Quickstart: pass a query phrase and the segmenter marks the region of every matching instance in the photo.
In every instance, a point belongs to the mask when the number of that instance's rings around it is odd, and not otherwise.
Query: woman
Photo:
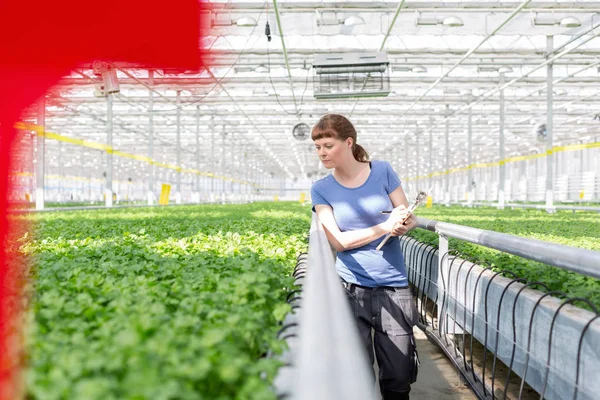
[[[313,184],[311,191],[313,208],[324,228],[328,239],[337,252],[336,269],[343,282],[357,324],[360,338],[373,364],[373,346],[379,367],[380,390],[384,400],[409,399],[410,384],[416,380],[416,351],[412,329],[419,317],[409,289],[405,264],[398,237],[417,226],[416,218],[411,216],[402,224],[408,203],[398,178],[388,162],[374,160],[369,162],[367,153],[356,141],[356,132],[350,121],[341,115],[330,114],[322,117],[312,130],[312,136],[318,155],[325,168],[334,170],[331,174]],[[393,236],[380,250],[375,250],[385,235],[391,232]],[[385,210],[392,210],[391,214],[381,214]]]

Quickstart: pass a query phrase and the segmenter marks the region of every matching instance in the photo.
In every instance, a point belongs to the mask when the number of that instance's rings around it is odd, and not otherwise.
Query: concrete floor
[[[419,375],[416,383],[412,385],[411,398],[417,400],[421,399],[426,400],[466,400],[477,399],[477,397],[468,386],[463,383],[459,373],[448,359],[442,350],[428,340],[424,333],[419,329],[415,327],[414,332],[421,363],[419,367]]]
[[[420,361],[418,380],[412,387],[410,395],[411,399],[418,400],[476,400],[477,397],[468,386],[463,383],[459,373],[448,359],[441,349],[429,341],[423,332],[415,326],[414,330]],[[377,377],[377,367],[375,364],[376,375]]]

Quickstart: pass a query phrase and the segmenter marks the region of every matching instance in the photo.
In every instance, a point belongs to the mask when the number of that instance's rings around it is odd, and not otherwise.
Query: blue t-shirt
[[[323,204],[332,207],[334,216],[339,228],[343,232],[368,228],[386,221],[390,214],[380,214],[384,210],[393,210],[393,205],[388,195],[400,186],[400,181],[388,162],[373,160],[371,164],[371,169],[369,177],[361,186],[354,188],[348,188],[341,185],[331,174],[313,184],[311,188],[313,211],[315,205]],[[337,272],[345,281],[368,287],[388,286],[401,287],[408,286],[405,264],[398,237],[391,238],[383,247],[381,251],[375,250],[385,235],[368,244],[358,248],[344,251],[337,253],[336,268]]]

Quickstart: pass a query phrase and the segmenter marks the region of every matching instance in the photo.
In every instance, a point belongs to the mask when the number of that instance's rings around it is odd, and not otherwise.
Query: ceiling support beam
[[[401,0],[396,8],[394,16],[383,39],[382,43],[379,49],[380,52],[383,51],[386,42],[394,26],[398,16],[400,13],[404,5],[405,1],[406,0]]]
[[[397,7],[393,18],[383,39],[380,47],[379,52],[383,51],[385,44],[394,26],[398,16],[400,13],[405,2],[405,0],[401,0]],[[354,103],[352,109],[348,115],[349,119],[353,114],[357,104],[360,98],[357,98]],[[363,90],[365,85],[367,84],[368,78],[363,85]],[[388,64],[387,69],[392,67]]]
[[[479,48],[499,31],[509,22],[524,8],[532,1],[530,0],[525,0],[495,29],[487,35],[476,45],[463,55],[459,61],[454,64],[451,68],[446,71],[446,73],[436,80],[418,99],[409,106],[409,108],[402,113],[392,122],[391,126],[394,126],[397,122],[400,119],[418,103],[446,77],[459,66]]]

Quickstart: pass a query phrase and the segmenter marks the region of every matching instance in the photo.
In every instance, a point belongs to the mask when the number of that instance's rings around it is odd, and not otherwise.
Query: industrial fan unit
[[[308,138],[310,134],[310,127],[305,123],[299,123],[295,125],[293,129],[292,134],[294,138],[300,141],[304,140]]]
[[[545,142],[547,138],[547,133],[546,124],[541,123],[543,124],[537,124],[535,127],[534,134],[538,142]]]

